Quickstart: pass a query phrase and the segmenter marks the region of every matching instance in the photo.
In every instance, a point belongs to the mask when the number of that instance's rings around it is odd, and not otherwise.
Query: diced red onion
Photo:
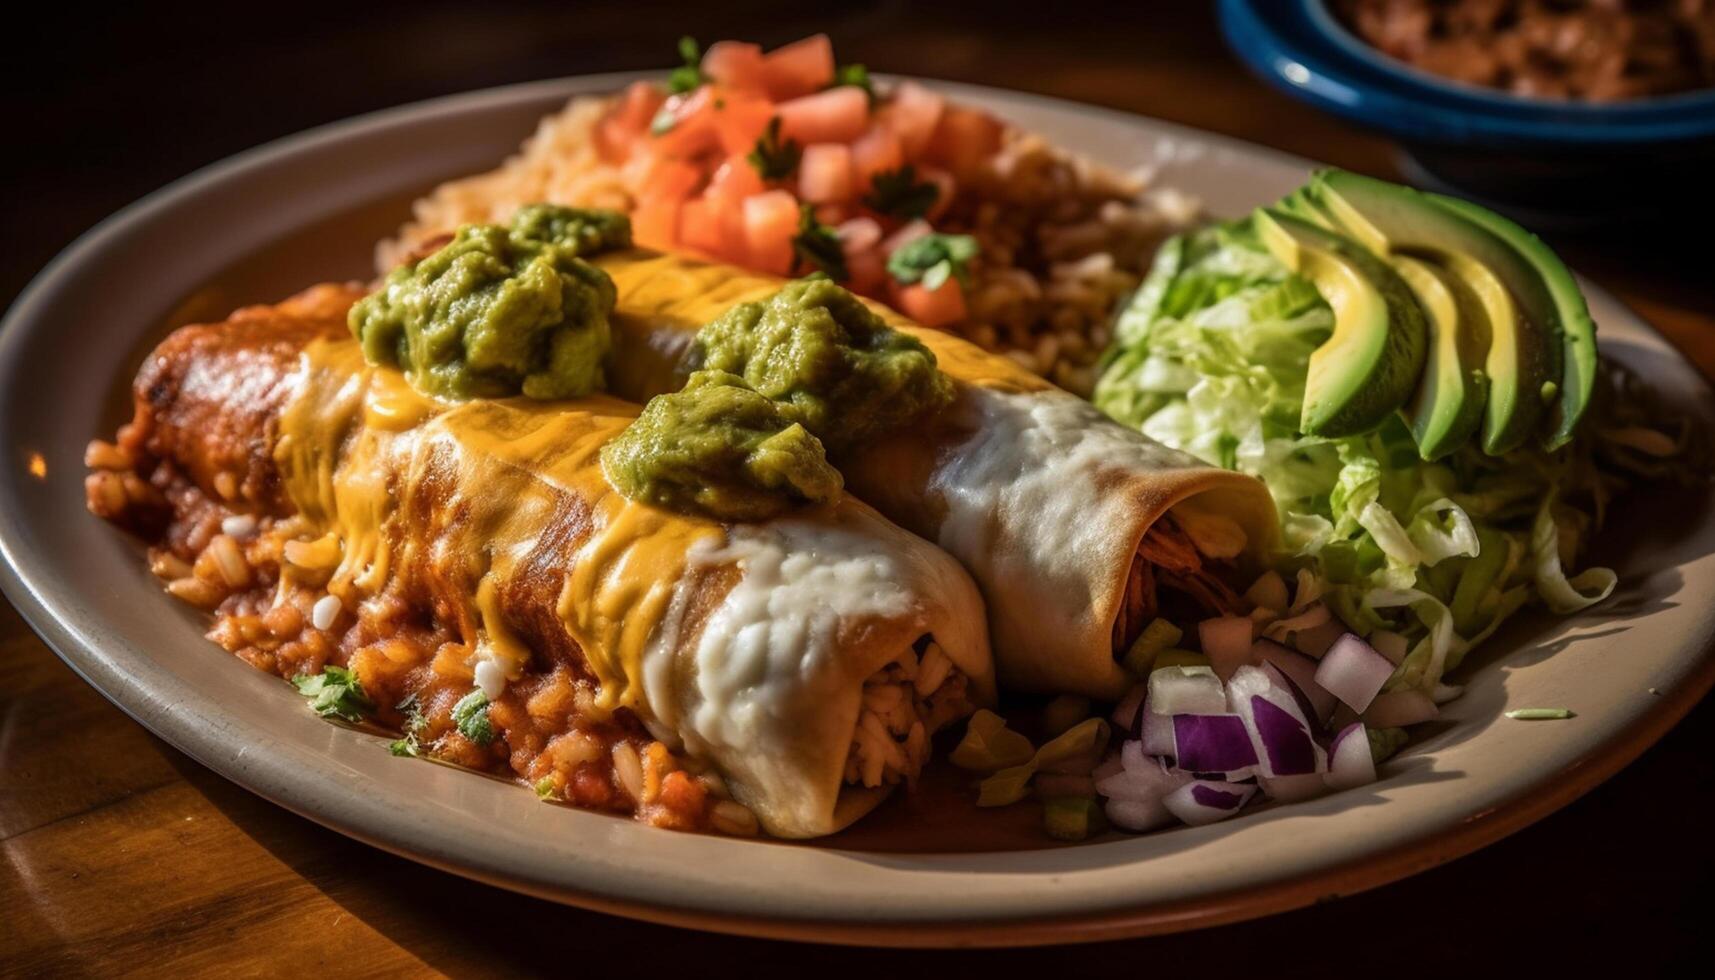
[[[1160,799],[1172,787],[1164,787],[1147,775],[1129,770],[1124,770],[1096,781],[1096,792],[1109,799],[1146,802]]]
[[[1259,777],[1258,782],[1261,790],[1268,798],[1282,802],[1295,802],[1314,798],[1326,794],[1329,790],[1324,773],[1310,773],[1306,774],[1270,777]]]
[[[1251,698],[1251,719],[1264,750],[1258,754],[1265,774],[1276,776],[1301,775],[1315,773],[1322,767],[1317,747],[1305,722],[1294,712],[1288,712],[1274,700],[1259,695]]]
[[[1122,744],[1119,756],[1122,767],[1129,770],[1142,771],[1149,771],[1161,769],[1162,765],[1159,759],[1148,754],[1145,750],[1142,742],[1137,740],[1128,740]]]
[[[1360,714],[1366,709],[1394,671],[1394,665],[1354,633],[1344,633],[1329,649],[1318,665],[1314,681]]]
[[[1439,714],[1439,709],[1431,697],[1416,689],[1405,689],[1378,694],[1361,715],[1366,726],[1378,728],[1406,727],[1435,719]]]
[[[1168,769],[1157,760],[1147,759],[1139,755],[1140,764],[1135,768],[1125,768],[1117,773],[1098,780],[1095,788],[1103,797],[1133,802],[1157,802],[1169,792],[1190,781],[1188,776]]]
[[[1140,743],[1144,752],[1153,756],[1172,757],[1175,752],[1174,730],[1171,716],[1157,713],[1152,710],[1150,702],[1146,699],[1143,712],[1139,715],[1142,723]]]
[[[1189,791],[1192,800],[1200,805],[1230,810],[1237,810],[1247,800],[1247,794],[1238,789],[1230,790],[1219,788],[1207,782],[1199,782],[1192,784]]]
[[[1355,723],[1344,728],[1336,736],[1331,744],[1329,755],[1329,771],[1326,777],[1329,787],[1336,789],[1346,789],[1376,781],[1376,772],[1367,731],[1363,724]]]
[[[1180,769],[1201,772],[1231,772],[1247,769],[1259,762],[1247,727],[1239,714],[1223,713],[1219,714],[1175,714],[1173,718],[1176,763]]]
[[[1277,571],[1269,570],[1258,578],[1245,593],[1245,597],[1257,607],[1278,612],[1286,609],[1289,602],[1287,584]]]
[[[1223,684],[1208,667],[1193,666],[1189,667],[1168,667],[1152,672],[1149,679],[1147,699],[1150,710],[1155,713],[1170,716],[1176,714],[1218,713],[1225,710],[1225,696]]]
[[[1241,718],[1251,739],[1261,776],[1301,775],[1320,771],[1323,767],[1320,751],[1312,736],[1310,723],[1293,699],[1289,689],[1281,685],[1275,678],[1285,679],[1284,674],[1246,665],[1239,669],[1226,686],[1229,708]]]
[[[1175,754],[1174,737],[1171,717],[1176,714],[1217,714],[1227,712],[1225,695],[1221,682],[1209,667],[1168,667],[1151,672],[1141,718],[1142,722],[1140,734],[1145,752],[1150,755],[1171,756]]]
[[[1107,758],[1092,771],[1091,778],[1099,782],[1108,777],[1125,771],[1120,752],[1114,752],[1109,754]]]
[[[1360,722],[1354,722],[1342,727],[1329,741],[1329,750],[1331,754],[1339,751],[1342,745],[1351,737],[1361,735],[1367,739],[1367,733],[1364,725]]]
[[[1312,718],[1318,723],[1325,723],[1332,713],[1337,702],[1335,697],[1315,682],[1316,661],[1301,653],[1272,640],[1260,639],[1253,645],[1253,656],[1257,662],[1270,665],[1281,672],[1295,695],[1302,702],[1307,718]]]
[[[1239,667],[1249,662],[1255,624],[1250,618],[1241,616],[1229,616],[1201,621],[1198,625],[1199,638],[1202,652],[1210,661],[1216,675],[1224,681]]]
[[[1196,781],[1176,789],[1164,798],[1163,803],[1167,810],[1186,824],[1194,826],[1212,823],[1235,815],[1257,790],[1255,786],[1234,783],[1203,781]]]

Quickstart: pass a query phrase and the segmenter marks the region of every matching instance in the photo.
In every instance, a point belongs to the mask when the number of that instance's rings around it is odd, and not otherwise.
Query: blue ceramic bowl
[[[1412,177],[1494,202],[1541,223],[1647,216],[1715,204],[1715,89],[1615,103],[1595,104],[1523,97],[1435,76],[1389,57],[1354,35],[1332,14],[1325,0],[1220,0],[1220,19],[1229,45],[1250,68],[1275,87],[1338,116],[1391,135],[1403,145]]]

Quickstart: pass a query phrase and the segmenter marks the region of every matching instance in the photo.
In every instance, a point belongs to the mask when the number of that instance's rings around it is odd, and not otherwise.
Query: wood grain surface
[[[1063,949],[968,953],[838,950],[686,932],[570,909],[480,885],[370,849],[248,794],[155,739],[79,680],[4,603],[0,610],[0,975],[370,976],[642,973],[668,958],[682,968],[769,975],[787,968],[942,975],[1024,969],[1046,976],[1224,974],[1251,959],[1278,975],[1459,975],[1557,971],[1614,962],[1641,976],[1699,961],[1706,946],[1701,905],[1715,874],[1707,815],[1715,804],[1715,707],[1705,704],[1621,775],[1542,823],[1471,856],[1392,885],[1264,920],[1158,939]],[[805,6],[743,2],[681,11],[668,4],[419,4],[313,15],[281,27],[189,15],[165,24],[138,11],[94,24],[68,18],[12,58],[0,112],[37,142],[5,155],[8,226],[35,230],[11,243],[0,266],[0,295],[10,296],[79,230],[165,181],[246,146],[331,119],[431,95],[536,77],[665,64],[678,33],[747,37],[774,43],[827,27],[844,57],[884,70],[1005,85],[1109,105],[1221,132],[1380,176],[1398,174],[1388,144],[1293,103],[1252,79],[1223,49],[1206,5],[1183,3],[1059,6],[851,4],[813,15]],[[1578,268],[1608,286],[1715,377],[1715,280],[1710,251],[1627,230],[1556,241]],[[106,120],[92,133],[72,120],[100,105]]]

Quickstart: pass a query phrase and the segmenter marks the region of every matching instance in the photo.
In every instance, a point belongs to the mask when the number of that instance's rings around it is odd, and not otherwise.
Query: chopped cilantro
[[[876,98],[873,82],[865,64],[855,63],[838,67],[832,80],[826,88],[832,88],[844,86],[853,86],[863,90],[870,105],[873,106]]]
[[[355,675],[347,668],[329,665],[321,673],[314,675],[300,675],[291,681],[301,694],[310,699],[312,709],[321,717],[336,717],[353,722],[360,722],[373,706]]]
[[[977,242],[972,236],[931,233],[901,246],[890,255],[886,267],[897,282],[907,285],[920,282],[927,290],[938,290],[950,277],[955,278],[962,284],[968,284],[968,262],[978,254]]]
[[[392,755],[404,757],[418,757],[422,748],[418,737],[427,725],[427,718],[422,714],[417,694],[413,693],[396,705],[396,709],[406,713],[406,717],[403,726],[404,737],[389,743],[389,750]]]
[[[747,159],[764,180],[778,181],[787,179],[798,167],[802,154],[799,144],[790,138],[782,140],[779,133],[782,120],[776,115],[769,122],[763,136],[758,139]]]
[[[863,198],[863,203],[877,212],[906,220],[920,218],[934,206],[940,195],[940,187],[931,182],[917,180],[914,164],[905,164],[896,170],[877,173],[872,180],[872,192]]]
[[[479,689],[473,691],[456,703],[452,711],[452,717],[458,729],[466,738],[480,746],[486,746],[492,742],[495,734],[487,712],[489,701],[485,694]]]
[[[682,36],[678,43],[678,52],[683,63],[671,71],[668,77],[668,86],[670,93],[679,94],[692,91],[701,86],[707,79],[700,67],[701,55],[700,48],[696,40],[689,36]]]
[[[794,255],[794,271],[804,266],[822,272],[837,282],[846,280],[849,275],[841,242],[832,228],[820,222],[816,217],[812,205],[802,204],[799,232],[792,240]]]

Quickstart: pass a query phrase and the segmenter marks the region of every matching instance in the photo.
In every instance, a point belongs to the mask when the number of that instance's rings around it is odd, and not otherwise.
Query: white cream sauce
[[[908,615],[917,601],[910,588],[917,576],[897,560],[869,529],[856,525],[849,510],[834,523],[789,518],[761,525],[734,525],[722,543],[699,542],[692,550],[691,567],[737,564],[743,577],[705,622],[695,650],[698,702],[690,717],[678,725],[690,741],[730,749],[752,748],[757,734],[771,729],[767,718],[781,713],[808,688],[841,683],[843,672],[831,661],[840,648],[837,635],[840,621]],[[678,643],[665,629],[645,659],[645,680],[652,705],[670,704],[667,666]]]

